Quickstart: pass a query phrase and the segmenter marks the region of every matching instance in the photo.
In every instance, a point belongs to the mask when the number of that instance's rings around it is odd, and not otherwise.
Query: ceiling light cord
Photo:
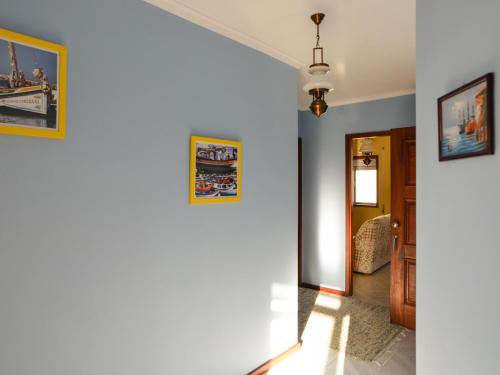
[[[316,48],[320,48],[320,42],[319,44],[320,40],[319,28],[319,24],[315,25],[317,26],[316,44]]]

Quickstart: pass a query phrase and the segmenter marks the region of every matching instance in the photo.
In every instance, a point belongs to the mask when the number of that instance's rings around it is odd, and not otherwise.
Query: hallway
[[[324,374],[335,375],[379,374],[390,375],[408,375],[415,374],[415,332],[393,326],[386,322],[382,322],[375,315],[384,313],[384,319],[388,319],[388,312],[386,306],[371,304],[361,300],[357,296],[349,298],[299,288],[299,331],[302,335],[303,344],[301,350],[271,370],[268,374],[277,375],[305,374],[316,375]],[[355,357],[373,355],[366,343],[374,343],[383,349],[370,361],[361,360]],[[384,267],[374,275],[380,281],[376,285],[383,285],[383,278],[387,279],[387,272]],[[363,288],[358,285],[361,298],[366,300],[369,294],[365,293],[369,287]],[[380,292],[378,298],[382,301]],[[361,280],[361,284],[366,280]]]

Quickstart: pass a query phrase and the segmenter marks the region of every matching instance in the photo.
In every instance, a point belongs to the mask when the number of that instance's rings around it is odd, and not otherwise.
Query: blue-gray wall
[[[0,24],[6,28],[66,45],[68,49],[67,139],[63,141],[6,136],[0,136],[0,374],[87,375],[243,374],[296,342],[297,227],[296,168],[297,147],[296,70],[264,55],[180,19],[138,0],[18,0],[0,4]],[[189,138],[191,134],[237,139],[243,142],[243,199],[239,204],[188,206]],[[273,312],[274,300],[288,301],[289,309]]]
[[[438,162],[437,115],[437,98],[488,72],[496,73],[495,100],[496,113],[500,108],[500,45],[498,41],[500,33],[500,2],[492,0],[417,0],[417,245],[418,257],[417,282],[417,374],[424,375],[499,374],[498,355],[500,351],[500,329],[498,293],[500,283],[499,218],[500,155],[498,151],[498,136],[496,136],[497,154],[445,162]],[[496,115],[496,134],[500,129]]]
[[[303,282],[324,286],[345,291],[345,134],[387,130],[398,127],[415,126],[415,94],[386,99],[330,108],[327,113],[318,119],[308,111],[299,112],[299,132],[303,140]]]

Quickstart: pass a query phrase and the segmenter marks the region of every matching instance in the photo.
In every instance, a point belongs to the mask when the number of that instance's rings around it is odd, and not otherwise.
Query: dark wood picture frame
[[[438,144],[439,152],[439,161],[444,161],[464,158],[483,155],[494,154],[494,73],[488,73],[460,87],[437,99],[438,113],[438,128],[439,140]],[[486,134],[487,140],[485,149],[474,152],[470,152],[453,155],[443,155],[442,145],[443,141],[443,103],[448,100],[482,83],[486,83],[486,125]]]
[[[378,155],[373,155],[369,158],[376,161],[377,182],[376,183],[376,202],[375,204],[363,202],[356,202],[356,185],[357,187],[356,178],[356,174],[353,167],[353,207],[358,207],[379,208],[379,202],[380,198],[379,193],[379,160]],[[365,156],[353,156],[353,160],[361,160],[365,158]]]

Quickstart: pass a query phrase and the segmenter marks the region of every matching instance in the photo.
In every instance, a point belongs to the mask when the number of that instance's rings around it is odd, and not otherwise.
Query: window
[[[378,156],[371,156],[371,161],[369,165],[365,165],[363,161],[364,157],[354,157],[353,162],[354,186],[354,206],[361,206],[378,207]]]

